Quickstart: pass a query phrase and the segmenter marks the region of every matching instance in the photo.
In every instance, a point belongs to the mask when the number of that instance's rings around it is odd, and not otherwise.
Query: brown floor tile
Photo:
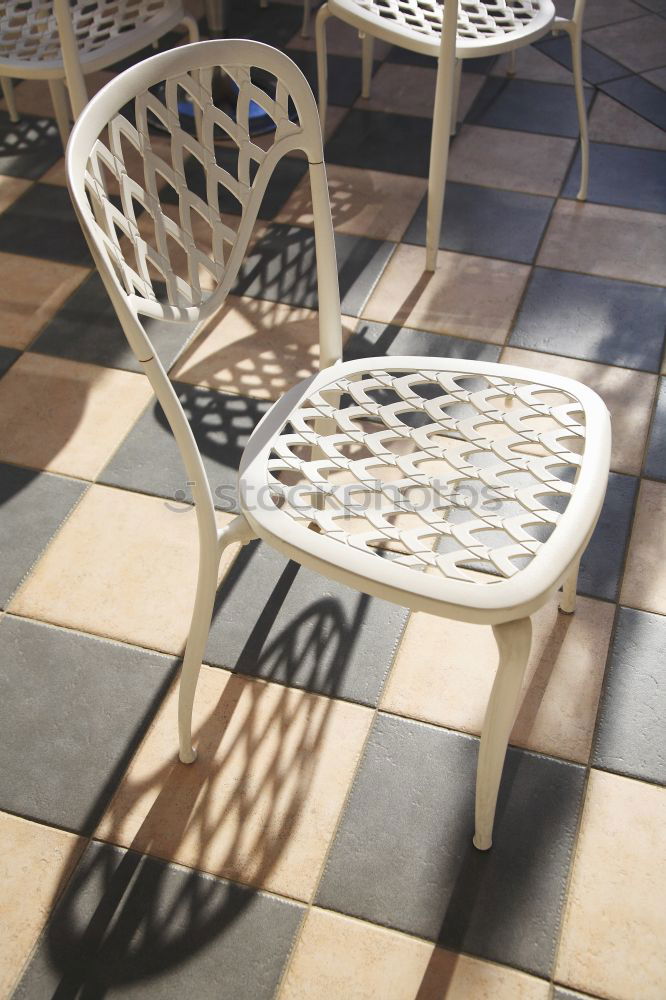
[[[87,269],[66,264],[9,254],[0,253],[0,270],[3,279],[0,291],[0,309],[2,316],[0,327],[0,345],[23,350],[29,346],[40,331],[89,273]]]
[[[648,15],[620,23],[585,31],[584,38],[588,43],[635,72],[661,67],[664,63],[664,54],[666,50],[666,20],[656,15]]]
[[[84,840],[72,834],[34,823],[6,813],[0,813],[0,927],[0,995],[9,998],[51,909],[85,844]]]
[[[641,484],[621,593],[621,603],[628,606],[661,614],[666,614],[666,533],[663,529],[666,522],[666,484],[643,479]]]
[[[554,196],[558,193],[569,164],[575,140],[475,125],[464,125],[452,145],[447,174],[449,180],[479,185],[503,188],[522,192]]]
[[[104,466],[150,400],[153,390],[142,375],[25,352],[0,382],[0,422],[13,430],[0,441],[0,460],[92,480]]]
[[[199,759],[190,767],[177,762],[177,691],[174,687],[134,759],[95,836],[100,838],[220,875],[306,900],[312,895],[371,722],[372,711],[359,706],[205,667],[201,675],[195,709],[195,737]]]
[[[640,475],[646,438],[649,428],[653,401],[657,383],[657,376],[633,370],[508,347],[503,350],[502,361],[573,378],[594,389],[603,399],[611,413],[612,429],[612,446],[611,467],[615,471],[636,475]]]
[[[533,617],[533,643],[527,678],[527,691],[513,731],[512,742],[556,756],[583,762],[588,760],[614,611],[614,606],[579,596],[576,614],[568,617],[559,613],[553,599]],[[498,661],[497,647],[490,627],[460,623],[422,613],[414,613],[408,623],[381,706],[384,710],[474,734],[480,732]]]
[[[327,54],[331,55],[354,56],[361,57],[361,43],[356,29],[334,16],[328,20],[326,28]],[[316,51],[315,43],[314,18],[308,38],[303,38],[299,30],[287,44],[286,49],[288,54],[290,49],[298,49],[312,52]],[[374,46],[374,59],[382,59],[391,49],[390,45],[376,39]]]
[[[382,240],[397,241],[401,239],[427,190],[427,183],[425,179],[349,167],[331,165],[326,168],[334,229],[340,232]],[[313,226],[313,220],[309,179],[304,177],[275,221],[304,226]]]
[[[666,150],[666,133],[606,94],[598,91],[589,120],[590,137],[592,141]]]
[[[276,399],[300,379],[306,378],[318,370],[318,314],[311,310],[256,299],[231,297],[227,301],[223,310],[187,351],[172,374],[174,378],[198,385],[265,399]],[[343,334],[345,341],[357,324],[357,319],[343,317]]]
[[[573,85],[573,74],[567,69],[532,46],[524,46],[516,51],[516,68],[515,77],[545,82],[568,84]],[[490,72],[492,76],[506,76],[510,66],[510,54],[500,56]]]
[[[555,979],[578,989],[615,1000],[662,1000],[666,992],[666,950],[663,945],[666,922],[666,789],[607,773],[592,770],[584,811],[563,927],[563,934]]]
[[[504,342],[512,322],[530,269],[524,265],[439,250],[436,270],[433,274],[425,273],[425,253],[424,248],[402,244],[397,248],[363,311],[363,318],[500,344]]]
[[[434,947],[431,943],[329,911],[313,908],[308,914],[279,995],[280,1000],[311,1000],[315,997],[326,997],[330,1000],[444,1000],[547,1000],[550,991],[547,983],[519,971]]]
[[[436,68],[420,67],[408,65],[384,63],[373,77],[369,99],[359,98],[354,106],[361,109],[372,110],[432,118],[433,113],[436,78]],[[485,77],[480,74],[467,72],[462,75],[457,117],[460,122],[464,118],[484,83]]]
[[[32,186],[32,181],[6,176],[0,176],[0,212],[4,211],[8,207],[29,188]]]
[[[195,587],[198,554],[195,516],[191,508],[174,511],[174,505],[161,499],[100,486],[93,486],[67,521],[12,602],[11,610],[21,615],[175,654],[181,652],[187,635]],[[237,546],[227,549],[220,572],[223,576],[237,552]],[[231,517],[219,514],[220,526]]]
[[[560,199],[555,206],[537,261],[539,265],[613,278],[662,285],[666,271],[666,216],[623,208]]]

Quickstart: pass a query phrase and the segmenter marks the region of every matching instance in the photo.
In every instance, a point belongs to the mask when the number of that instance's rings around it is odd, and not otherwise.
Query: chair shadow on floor
[[[299,864],[288,857],[292,837],[304,820],[303,811],[317,768],[317,755],[326,738],[335,702],[284,686],[208,668],[199,692],[194,741],[200,752],[197,762],[189,768],[177,761],[173,687],[135,761],[129,769],[98,830],[98,839],[130,847],[124,857],[88,848],[75,872],[46,931],[45,946],[52,975],[59,977],[54,997],[103,996],[121,986],[135,985],[178,968],[217,939],[221,939],[252,903],[254,894],[233,883],[221,899],[218,883],[200,879],[198,869],[254,886],[284,890],[284,871]],[[315,678],[334,698],[358,627],[358,615],[349,620],[334,600],[316,599],[261,652],[257,667],[269,681],[275,669],[264,665],[281,663],[288,677],[299,668],[294,661],[325,645],[333,650],[325,677]],[[144,860],[144,854],[185,864],[183,887],[175,894],[166,867]],[[315,873],[306,873],[306,884],[303,899],[314,889]],[[206,699],[213,689],[220,693],[213,704]],[[288,575],[275,589],[289,583]]]

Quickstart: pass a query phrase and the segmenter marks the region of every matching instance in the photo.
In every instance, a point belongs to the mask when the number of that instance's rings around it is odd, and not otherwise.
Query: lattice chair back
[[[341,332],[336,260],[319,122],[314,96],[302,73],[287,56],[259,42],[227,40],[196,43],[149,58],[116,77],[87,105],[74,128],[67,150],[67,177],[74,205],[96,263],[136,357],[142,363],[179,442],[189,477],[207,505],[210,495],[202,484],[203,467],[183,412],[141,320],[144,316],[190,324],[205,320],[220,308],[239,273],[269,178],[282,157],[299,149],[308,158],[312,190],[320,315],[320,360],[325,367],[341,357]],[[250,102],[260,106],[275,124],[275,131],[259,145],[250,134]],[[234,108],[215,100],[220,70],[224,73],[226,96],[236,93]],[[258,73],[273,82],[274,94],[269,94],[254,81]],[[232,199],[239,214],[231,215],[221,209],[220,198]]]

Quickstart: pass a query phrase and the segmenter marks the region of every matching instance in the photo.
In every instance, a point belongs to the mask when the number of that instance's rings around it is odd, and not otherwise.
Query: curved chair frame
[[[67,152],[67,177],[75,208],[97,265],[130,344],[168,419],[193,488],[199,539],[198,583],[180,682],[179,711],[180,760],[194,761],[191,734],[193,700],[212,615],[221,555],[226,545],[259,537],[296,560],[342,582],[403,605],[470,622],[492,624],[501,659],[481,736],[477,782],[475,846],[489,849],[503,763],[524,680],[531,636],[530,615],[563,584],[562,610],[573,612],[578,564],[601,509],[609,467],[610,437],[608,411],[595,393],[571,380],[506,365],[441,359],[395,358],[342,363],[340,310],[334,242],[319,123],[314,98],[302,73],[286,55],[254,41],[209,41],[155,56],[117,76],[89,103],[74,128]],[[210,487],[188,420],[142,323],[142,315],[187,323],[204,320],[220,308],[239,271],[268,180],[281,157],[298,149],[307,156],[312,190],[319,299],[320,373],[294,387],[274,404],[252,434],[238,472],[240,515],[218,531]],[[360,534],[348,530],[345,494],[351,475],[352,487],[380,497],[380,507],[365,517]],[[246,108],[258,100],[277,123],[273,144],[266,152],[251,141]],[[238,84],[239,107],[233,120],[212,101],[212,72],[221,66]],[[470,511],[457,509],[450,487],[470,479],[493,490],[493,509],[475,501]],[[223,126],[239,147],[237,178],[217,164],[213,136]],[[238,231],[231,230],[219,214],[219,184],[232,191],[243,207]],[[177,113],[180,88],[201,111],[197,138],[182,130]],[[151,148],[148,115],[158,116],[171,133],[170,162]],[[183,156],[194,155],[207,174],[205,198],[187,187]],[[211,226],[213,251],[202,252],[193,235],[191,212],[196,212]],[[179,194],[178,220],[163,211],[156,179],[160,178]],[[143,155],[143,178],[126,173],[122,153],[127,142]],[[276,98],[263,94],[252,82],[253,66],[275,75]],[[168,244],[176,242],[187,257],[187,275],[172,274]],[[281,473],[298,476],[305,506],[279,488]],[[134,209],[138,203],[153,219],[156,245],[145,240]],[[408,498],[411,488],[432,486],[430,502],[419,510]],[[120,188],[120,207],[108,195],[103,171],[113,173]],[[388,487],[371,472],[378,464],[400,474]],[[447,466],[441,483],[425,470],[433,457]],[[198,277],[201,266],[214,276],[214,288],[208,297]],[[167,284],[167,300],[160,300],[153,284],[156,271]],[[133,100],[134,124],[119,112]],[[166,80],[163,100],[148,90]],[[257,490],[267,497],[263,503],[252,502]],[[545,529],[546,541],[529,526]],[[405,414],[425,417],[414,424]],[[401,526],[405,511],[412,522]]]
[[[581,147],[581,181],[577,198],[584,201],[587,197],[589,170],[589,142],[582,70],[582,24],[586,0],[576,0],[571,20],[557,16],[553,0],[524,0],[531,5],[534,1],[534,13],[530,20],[509,30],[470,37],[464,33],[464,23],[459,14],[468,0],[446,0],[441,11],[441,0],[381,0],[327,0],[318,10],[315,26],[320,119],[325,124],[328,100],[326,42],[326,22],[332,15],[356,28],[362,36],[362,97],[370,97],[374,38],[438,59],[428,183],[428,202],[426,236],[426,270],[434,272],[442,224],[449,149],[449,136],[455,133],[462,60],[510,52],[515,56],[516,49],[532,43],[551,31],[566,31],[571,41],[574,83]],[[401,12],[408,7],[423,11],[424,28],[417,26]],[[391,7],[395,7],[396,19],[386,15]],[[499,7],[506,1],[501,0],[494,6]]]

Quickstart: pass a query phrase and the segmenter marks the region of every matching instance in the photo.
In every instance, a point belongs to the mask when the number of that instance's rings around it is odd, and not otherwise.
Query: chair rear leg
[[[362,86],[361,97],[367,99],[370,97],[371,82],[372,78],[374,50],[374,37],[366,32],[360,32],[362,48]]]
[[[488,704],[481,736],[477,772],[474,846],[481,850],[490,849],[492,842],[492,833],[499,787],[509,739],[519,705],[522,686],[531,646],[531,619],[526,618],[502,624],[493,627],[500,658],[494,683]]]
[[[305,38],[309,37],[311,13],[311,0],[304,0],[303,9],[303,18],[301,30],[301,36]]]
[[[589,138],[582,69],[582,34],[581,25],[574,21],[557,21],[558,25],[564,29],[569,36],[572,50],[572,63],[577,111],[579,124],[581,155],[581,176],[579,189],[576,198],[583,201],[587,199],[589,178]]]
[[[67,145],[70,132],[70,106],[64,79],[50,79],[48,82],[51,99],[62,144],[64,150]]]
[[[331,15],[326,2],[319,9],[315,21],[315,35],[318,89],[318,104],[322,135],[325,134],[327,107],[327,57],[326,34],[326,22]]]
[[[13,81],[8,77],[3,76],[0,79],[3,97],[7,106],[8,111],[11,123],[15,123],[19,121],[19,116],[17,111]]]

